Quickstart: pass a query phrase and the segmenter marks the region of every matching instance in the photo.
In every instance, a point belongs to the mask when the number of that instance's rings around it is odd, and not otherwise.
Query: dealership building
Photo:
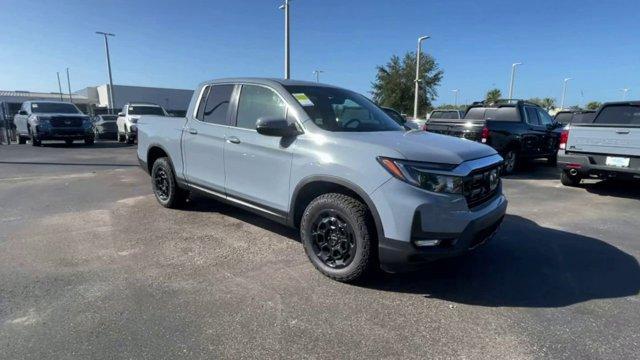
[[[169,112],[176,115],[183,115],[187,109],[194,90],[162,88],[120,85],[114,85],[112,90],[114,106],[109,105],[111,87],[107,84],[84,88],[71,94],[47,93],[24,91],[8,91],[0,90],[0,113],[11,119],[24,101],[37,100],[72,101],[84,112],[88,114],[96,114],[107,113],[112,108],[116,113],[128,102],[143,102],[161,105]]]

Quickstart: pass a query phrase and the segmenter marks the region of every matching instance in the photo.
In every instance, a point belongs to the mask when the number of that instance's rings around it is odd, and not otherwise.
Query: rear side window
[[[273,91],[265,87],[253,85],[243,85],[241,92],[238,106],[237,123],[237,127],[249,129],[256,129],[256,120],[267,117],[285,119],[286,115],[286,106],[283,100]]]
[[[227,84],[223,85],[214,85],[209,88],[204,108],[202,114],[202,121],[213,124],[226,125],[228,124],[227,119],[229,109],[229,105],[234,86],[231,84]]]
[[[603,108],[594,120],[594,123],[599,124],[628,125],[640,125],[640,106],[634,105],[610,105]]]
[[[533,107],[525,107],[525,111],[527,119],[527,122],[532,125],[541,125],[540,118],[539,120],[537,109]]]
[[[459,117],[458,112],[454,111],[435,111],[432,113],[430,118],[435,119],[458,119]]]
[[[480,120],[484,120],[485,110],[485,108],[473,108],[469,109],[465,116],[465,119]]]

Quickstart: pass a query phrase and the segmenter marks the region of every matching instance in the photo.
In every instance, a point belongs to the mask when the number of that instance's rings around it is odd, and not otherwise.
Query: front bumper
[[[582,177],[603,178],[640,179],[640,157],[626,156],[621,157],[630,157],[630,166],[626,168],[605,165],[605,160],[607,155],[595,154],[578,154],[572,153],[568,154],[564,151],[559,151],[557,164],[560,169],[564,171],[568,171],[575,170],[575,174]]]
[[[372,194],[372,199],[379,214],[385,235],[379,239],[378,253],[381,267],[386,271],[397,272],[411,270],[433,260],[460,255],[482,244],[491,238],[497,230],[506,212],[508,202],[502,193],[501,184],[495,196],[475,208],[469,209],[464,198],[465,197],[431,193],[414,187],[395,179],[391,179]],[[418,240],[440,240],[440,244],[433,246],[416,246]]]
[[[38,125],[36,128],[36,138],[39,140],[64,140],[71,139],[75,140],[82,139],[93,139],[95,135],[92,128],[67,128],[45,127]]]

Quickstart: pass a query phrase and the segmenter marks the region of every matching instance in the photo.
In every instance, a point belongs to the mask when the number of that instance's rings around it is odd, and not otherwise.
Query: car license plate
[[[630,158],[620,157],[611,157],[607,156],[606,158],[606,162],[605,162],[607,166],[625,167],[629,167]]]

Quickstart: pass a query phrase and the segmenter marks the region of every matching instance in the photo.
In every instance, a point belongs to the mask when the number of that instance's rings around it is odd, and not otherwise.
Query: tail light
[[[487,143],[489,138],[489,130],[486,126],[482,128],[481,135],[481,142],[483,143]]]
[[[568,142],[569,135],[569,131],[567,130],[563,130],[560,135],[559,148],[561,150],[565,150]]]

